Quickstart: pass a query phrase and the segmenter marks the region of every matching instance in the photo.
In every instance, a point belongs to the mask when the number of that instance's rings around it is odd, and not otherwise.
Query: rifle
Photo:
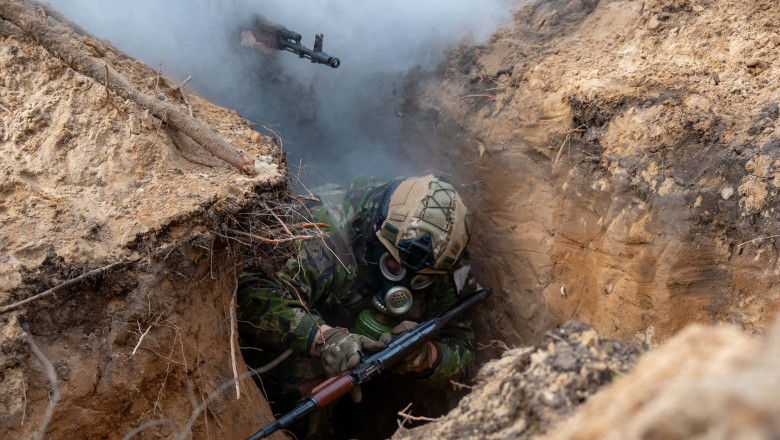
[[[315,387],[307,397],[301,400],[293,410],[265,426],[246,440],[259,440],[268,436],[278,430],[288,426],[319,408],[326,406],[349,392],[354,386],[359,385],[382,373],[387,369],[405,358],[437,335],[441,328],[453,318],[476,303],[492,294],[492,288],[484,288],[460,301],[450,309],[436,317],[422,323],[416,327],[397,336],[387,344],[385,349],[362,359],[359,365],[351,371],[346,371],[340,375],[327,379]]]
[[[254,31],[257,40],[274,49],[288,51],[296,54],[301,58],[305,58],[310,59],[312,63],[318,63],[328,65],[333,68],[338,68],[341,64],[339,58],[334,57],[322,51],[324,34],[315,34],[314,50],[301,45],[302,35],[288,29],[284,26],[275,24],[260,17],[256,17]]]

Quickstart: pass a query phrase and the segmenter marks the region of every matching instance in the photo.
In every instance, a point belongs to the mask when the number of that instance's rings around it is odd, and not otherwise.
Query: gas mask
[[[379,268],[382,275],[382,288],[372,297],[372,303],[377,310],[392,317],[398,317],[408,312],[414,303],[413,291],[419,291],[429,286],[435,281],[436,277],[432,275],[409,273],[406,268],[392,258],[386,251],[379,259]]]
[[[431,285],[437,279],[436,275],[417,274],[409,271],[396,261],[387,252],[383,252],[378,261],[379,270],[381,274],[379,286],[371,300],[374,309],[366,309],[361,312],[351,331],[374,339],[378,340],[382,333],[390,333],[395,326],[403,319],[403,315],[412,309],[415,294]]]

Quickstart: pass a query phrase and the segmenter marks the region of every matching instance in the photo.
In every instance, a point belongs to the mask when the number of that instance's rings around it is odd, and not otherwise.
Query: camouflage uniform
[[[294,354],[262,378],[271,395],[281,394],[283,400],[300,398],[299,385],[320,374],[319,359],[310,359],[309,354],[319,324],[351,328],[361,310],[372,308],[371,297],[382,286],[377,264],[366,260],[366,242],[375,232],[376,219],[382,204],[385,191],[395,180],[379,182],[369,177],[362,176],[355,179],[346,192],[333,188],[317,194],[323,202],[309,207],[314,221],[332,225],[325,240],[309,240],[301,244],[299,259],[289,259],[274,281],[264,280],[253,274],[243,275],[240,284],[238,309],[241,346],[259,348],[264,351],[245,350],[245,359],[254,367],[261,366],[289,347]],[[458,380],[467,374],[472,364],[473,332],[468,324],[456,322],[444,328],[434,343],[439,354],[432,368],[422,373],[409,373],[427,384],[440,385],[451,379]],[[444,312],[459,300],[452,274],[440,275],[429,287],[414,293],[414,306],[401,319],[420,322]],[[311,315],[301,306],[301,301],[307,305]]]

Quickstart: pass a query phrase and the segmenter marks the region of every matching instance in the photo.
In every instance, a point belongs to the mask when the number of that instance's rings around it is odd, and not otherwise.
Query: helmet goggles
[[[430,234],[425,234],[411,239],[402,241],[395,245],[399,252],[400,263],[411,270],[416,272],[428,267],[433,267],[435,260],[431,236]]]

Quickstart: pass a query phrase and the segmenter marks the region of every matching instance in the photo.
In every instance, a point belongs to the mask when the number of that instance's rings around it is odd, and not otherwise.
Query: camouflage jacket
[[[350,328],[361,311],[371,307],[371,297],[382,285],[365,259],[366,240],[374,233],[374,226],[385,190],[394,180],[378,182],[369,177],[362,176],[355,179],[346,192],[333,187],[318,193],[321,203],[308,207],[314,221],[332,225],[325,240],[307,240],[301,244],[298,258],[290,258],[274,280],[264,280],[253,274],[243,275],[240,284],[238,309],[239,327],[242,343],[266,350],[282,351],[288,348],[300,356],[307,356],[320,324]],[[411,373],[428,384],[442,384],[451,378],[457,380],[466,375],[472,365],[474,337],[470,324],[456,322],[445,327],[434,342],[438,352],[438,357],[433,368],[423,373]],[[419,322],[433,317],[446,310],[458,301],[459,297],[452,274],[441,275],[431,286],[414,293],[414,307],[401,319]],[[301,304],[306,304],[308,312]]]

